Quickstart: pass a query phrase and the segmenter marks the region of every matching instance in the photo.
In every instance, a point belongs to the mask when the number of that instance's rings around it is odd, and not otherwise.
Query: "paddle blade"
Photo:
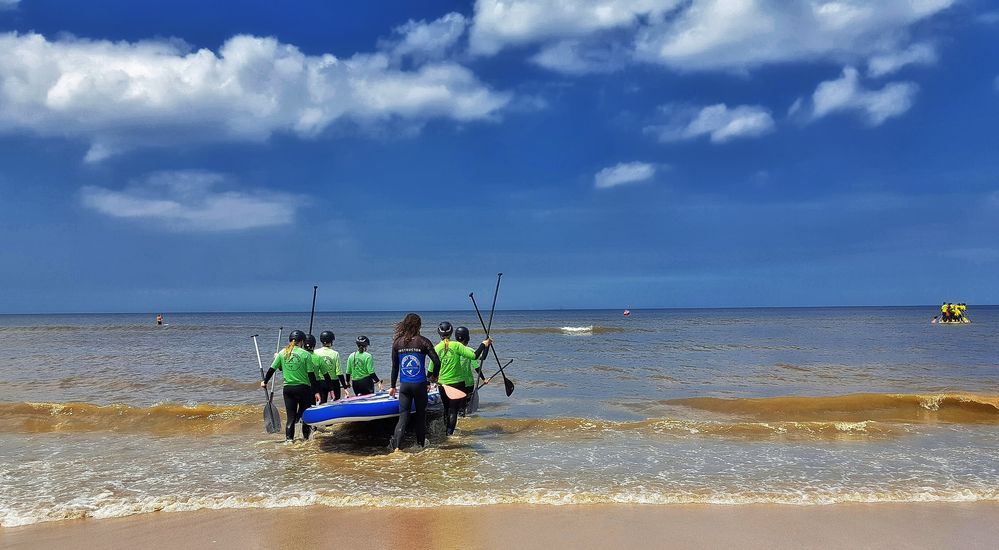
[[[466,415],[471,415],[476,413],[478,409],[479,405],[479,391],[474,391],[470,394],[470,398],[466,408]]]
[[[263,415],[267,433],[280,433],[282,430],[280,413],[276,405],[272,401],[268,401],[264,408]]]
[[[444,388],[445,393],[449,399],[456,400],[462,399],[467,396],[467,393],[456,388],[445,384],[441,386]]]
[[[507,396],[511,396],[514,391],[514,385],[512,381],[504,376],[503,380],[504,380],[505,391]]]

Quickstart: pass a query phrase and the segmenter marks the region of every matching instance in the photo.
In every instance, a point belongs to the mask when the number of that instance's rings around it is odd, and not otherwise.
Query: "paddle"
[[[502,371],[497,371],[484,382],[477,387],[476,390],[480,389],[487,384]],[[507,368],[515,359],[510,359],[503,365],[503,369]]]
[[[502,376],[507,396],[509,397],[514,391],[514,384],[506,376],[503,370],[504,368],[495,349],[495,345],[491,345],[493,354],[499,368],[499,372]],[[472,302],[483,330],[486,331],[486,338],[489,339],[489,332],[478,308],[474,297],[474,293],[470,293],[469,296]]]
[[[489,317],[489,321],[486,328],[487,339],[491,327],[495,311],[495,307],[501,278],[503,274],[501,271],[497,276],[497,281],[495,289]],[[470,403],[478,403],[474,398],[476,393],[481,386],[476,386],[473,382],[473,387],[471,392],[471,396],[469,400]],[[479,370],[481,371],[481,369],[484,364],[485,360],[481,359],[479,364],[480,364]],[[474,414],[474,405],[472,411]]]
[[[311,335],[312,333],[313,323],[315,310],[316,298],[318,286],[314,284],[314,291],[312,301],[312,306],[310,316],[309,330],[307,334]]]
[[[267,400],[263,413],[264,420],[267,433],[279,433],[281,430],[281,423],[279,411],[272,401],[273,393],[269,393],[266,387],[263,387]],[[253,341],[258,362],[258,366],[262,381],[264,380],[265,376],[262,365],[257,339],[258,335],[251,336]]]

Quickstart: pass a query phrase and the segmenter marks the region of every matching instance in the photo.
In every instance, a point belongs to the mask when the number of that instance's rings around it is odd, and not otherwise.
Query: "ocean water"
[[[385,449],[393,422],[351,424],[290,445],[264,432],[258,368],[250,335],[259,334],[265,362],[276,349],[278,327],[307,329],[308,314],[167,314],[167,326],[155,327],[152,315],[0,315],[0,527],[77,517],[112,517],[163,510],[323,505],[424,506],[500,503],[779,503],[811,505],[847,502],[971,501],[999,498],[999,307],[971,307],[972,325],[930,325],[934,307],[710,310],[598,311],[496,312],[494,342],[517,388],[509,399],[498,382],[482,390],[479,414],[460,420],[456,437],[445,438],[438,419],[431,423],[431,446],[389,455]],[[315,333],[329,329],[337,334],[336,348],[346,358],[358,334],[370,336],[378,376],[388,378],[391,330],[401,313],[317,313]],[[430,338],[439,320],[473,327],[473,342],[482,337],[473,312],[421,312]],[[496,371],[491,358],[485,372]]]

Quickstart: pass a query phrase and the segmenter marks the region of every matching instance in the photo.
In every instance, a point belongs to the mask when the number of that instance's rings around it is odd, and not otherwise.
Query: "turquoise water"
[[[500,358],[515,360],[508,372],[517,390],[507,399],[500,384],[485,388],[478,416],[460,421],[457,438],[445,439],[437,425],[428,450],[384,454],[391,423],[348,427],[288,446],[263,431],[258,369],[250,335],[258,333],[265,361],[275,351],[278,327],[307,329],[308,314],[166,314],[167,327],[155,327],[152,315],[0,316],[0,377],[5,421],[0,431],[0,525],[9,526],[70,517],[108,517],[158,510],[261,506],[330,505],[422,506],[502,502],[575,503],[581,502],[708,503],[776,502],[815,504],[850,501],[999,500],[999,335],[999,307],[971,307],[969,326],[930,325],[935,307],[924,307],[633,311],[629,318],[616,311],[497,312],[494,335]],[[370,336],[377,374],[388,377],[391,329],[402,313],[317,313],[314,332],[334,330],[337,349],[346,356],[358,334]],[[427,336],[442,319],[473,328],[473,340],[483,337],[472,312],[423,313]]]

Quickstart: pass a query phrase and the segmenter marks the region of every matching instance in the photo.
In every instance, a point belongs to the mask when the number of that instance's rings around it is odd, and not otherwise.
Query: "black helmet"
[[[328,330],[322,332],[319,337],[320,341],[324,344],[331,344],[335,340],[335,336],[333,332]]]
[[[289,335],[289,342],[304,342],[306,337],[305,333],[300,330],[293,330]]]
[[[370,346],[370,341],[367,336],[359,336],[355,339],[356,345],[366,347]]]
[[[456,340],[464,344],[468,342],[470,338],[470,333],[468,327],[460,326],[455,329],[454,335]]]
[[[314,335],[308,333],[305,340],[305,348],[310,351],[314,349],[316,344],[316,339]]]
[[[439,324],[437,331],[439,335],[443,338],[449,338],[452,334],[453,328],[450,322],[444,321]]]

